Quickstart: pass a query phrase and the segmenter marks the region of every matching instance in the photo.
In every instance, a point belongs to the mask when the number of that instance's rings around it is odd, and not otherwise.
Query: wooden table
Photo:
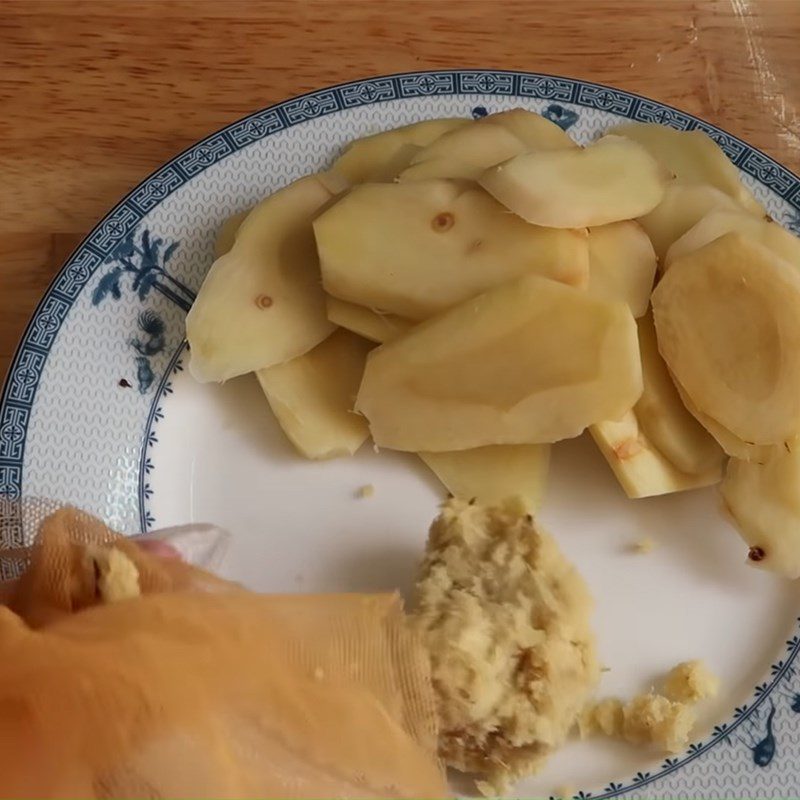
[[[358,77],[409,70],[451,67],[509,68],[553,73],[605,82],[668,102],[730,130],[798,172],[800,163],[800,0],[518,0],[162,0],[1,0],[0,5],[0,376],[4,375],[22,329],[40,295],[69,252],[113,203],[157,166],[200,137],[250,111],[298,93]]]

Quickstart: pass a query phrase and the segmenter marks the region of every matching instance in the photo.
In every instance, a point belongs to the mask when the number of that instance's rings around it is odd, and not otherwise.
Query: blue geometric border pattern
[[[165,197],[185,183],[187,175],[175,165],[171,165],[159,171],[144,182],[141,186],[134,190],[131,196],[131,203],[137,207],[142,213],[146,213],[161,202]]]
[[[636,118],[635,114],[642,102],[650,102],[621,91],[590,84],[581,84],[577,89],[573,101],[579,105],[597,109],[627,117]]]
[[[655,102],[644,100],[640,100],[637,106],[633,118],[638,121],[650,123],[656,123],[669,126],[681,130],[687,130],[691,129],[691,121],[684,115],[680,114],[676,114],[674,110]]]
[[[245,120],[230,127],[229,134],[234,144],[235,149],[239,149],[271,134],[284,129],[285,125],[282,117],[277,110],[272,109],[252,115]]]
[[[341,110],[343,106],[340,95],[334,89],[315,93],[296,100],[289,101],[284,105],[283,110],[289,125],[293,125],[331,113]]]
[[[397,99],[397,89],[395,84],[390,78],[363,81],[353,85],[346,85],[342,87],[341,95],[343,107],[350,108],[373,103]]]
[[[573,102],[579,89],[575,81],[551,76],[522,74],[519,78],[518,92],[520,96],[540,99],[555,100],[566,102]]]
[[[233,152],[236,148],[227,132],[224,131],[203,141],[200,146],[195,147],[179,156],[176,165],[184,174],[190,177],[203,171],[210,166]]]
[[[48,352],[74,302],[101,263],[150,210],[194,176],[245,146],[298,124],[345,109],[397,99],[436,96],[482,94],[558,101],[614,113],[634,120],[657,121],[682,130],[701,129],[716,139],[736,164],[744,172],[771,189],[800,213],[800,179],[773,159],[730,134],[678,109],[608,86],[550,75],[497,70],[463,70],[407,73],[355,81],[302,95],[251,114],[183,151],[132,190],[89,234],[58,273],[34,312],[15,355],[0,398],[0,496],[21,497],[24,484],[23,465],[28,424]],[[785,660],[774,666],[771,684],[759,687],[752,704],[706,743],[693,745],[683,758],[669,759],[658,773],[637,776],[626,784],[613,784],[594,798],[604,800],[648,784],[694,759],[728,737],[734,729],[755,712],[790,670],[800,647],[794,640]],[[168,378],[179,361],[174,360],[167,368],[147,422],[146,446],[159,412],[158,404],[167,389]],[[141,470],[146,470],[147,446],[143,450]]]
[[[494,75],[490,73],[478,71],[473,73],[460,73],[459,78],[459,85],[461,93],[467,94],[471,93],[508,96],[515,94],[515,80],[513,75]]]

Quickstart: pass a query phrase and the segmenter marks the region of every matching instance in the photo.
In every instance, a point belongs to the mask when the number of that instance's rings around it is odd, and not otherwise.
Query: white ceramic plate
[[[13,362],[0,405],[0,496],[44,496],[79,504],[126,533],[201,519],[218,523],[235,534],[226,574],[264,592],[408,589],[442,489],[413,456],[374,453],[367,447],[353,459],[313,464],[298,457],[281,434],[252,375],[216,387],[196,385],[184,369],[183,319],[211,261],[214,233],[221,221],[290,181],[325,166],[345,143],[356,137],[428,117],[478,115],[519,106],[539,111],[585,143],[624,117],[710,132],[742,172],[743,179],[778,222],[799,229],[800,180],[769,157],[701,120],[645,98],[595,84],[544,75],[511,72],[461,71],[406,74],[365,80],[318,91],[257,112],[189,148],[138,186],[102,220],[63,267],[35,312]],[[590,582],[597,601],[596,623],[606,672],[601,691],[628,695],[644,689],[679,660],[702,657],[723,678],[723,694],[704,711],[700,740],[672,758],[609,742],[574,743],[558,754],[542,774],[518,787],[520,796],[548,796],[560,785],[574,786],[577,797],[786,797],[800,794],[800,677],[793,666],[799,649],[796,587],[745,566],[746,547],[721,517],[713,490],[632,502],[625,499],[604,462],[588,441],[580,439],[555,446],[551,485],[542,518]],[[625,548],[645,534],[659,545],[650,555],[633,555]],[[356,500],[355,491],[365,483],[376,486],[374,498]]]

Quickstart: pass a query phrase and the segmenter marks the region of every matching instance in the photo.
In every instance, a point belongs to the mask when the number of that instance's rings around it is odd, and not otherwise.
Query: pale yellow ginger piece
[[[638,695],[626,703],[616,698],[608,698],[589,705],[583,710],[578,719],[578,732],[582,739],[599,734],[622,739],[637,745],[654,745],[669,752],[679,752],[688,746],[696,720],[693,705],[701,700],[715,696],[719,688],[719,680],[700,659],[680,663],[669,672],[664,681],[664,694],[658,694],[652,691]]]
[[[627,305],[599,300],[577,289],[534,275],[503,284],[416,327],[403,336],[372,351],[364,369],[355,409],[368,418],[373,439],[378,446],[412,452],[446,452],[503,444],[545,444],[577,436],[590,424],[617,418],[633,406],[642,393],[642,370],[635,322]]]
[[[87,555],[92,561],[97,574],[97,587],[101,598],[104,603],[112,603],[140,596],[139,575],[136,566],[122,551],[114,547],[90,546],[87,550]]]
[[[739,534],[749,547],[747,561],[752,566],[772,571],[791,579],[800,578],[800,499],[797,488],[800,483],[800,448],[794,443],[786,443],[786,451],[777,453],[765,463],[748,462],[734,458],[729,461],[724,481],[720,489],[724,507],[734,523]]]
[[[428,120],[377,133],[350,142],[330,168],[332,172],[341,176],[352,184],[374,181],[390,180],[403,167],[397,163],[413,153],[408,148],[425,147],[445,133],[460,126],[468,124],[469,119],[446,118]]]
[[[216,259],[208,272],[186,319],[186,337],[191,349],[190,371],[199,382],[221,382],[240,375],[279,364],[304,354],[328,337],[335,328],[327,319],[324,293],[320,284],[319,262],[312,227],[312,217],[346,187],[341,179],[322,174],[305,177],[277,191],[255,206],[236,230],[230,251]],[[227,236],[219,246],[227,246],[231,239]]]
[[[624,718],[622,701],[616,698],[606,698],[588,707],[583,711],[578,720],[578,728],[581,738],[586,738],[592,735],[601,734],[611,737],[618,737],[622,736]]]
[[[713,674],[701,660],[691,660],[676,665],[667,676],[664,682],[664,694],[671,700],[688,703],[693,703],[715,696],[719,689],[720,679]]]
[[[621,701],[611,698],[600,702],[595,709],[594,719],[599,731],[609,736],[617,735],[621,732],[624,718],[623,711],[623,707]]]
[[[373,342],[382,343],[389,341],[403,334],[412,326],[411,322],[395,315],[385,314],[369,308],[335,298],[329,295],[326,298],[326,310],[329,321],[339,326],[347,329]]]
[[[544,497],[549,470],[550,454],[550,445],[490,445],[472,449],[435,453],[419,452],[419,456],[434,473],[453,496],[466,500],[474,499],[484,504],[499,504],[512,497],[520,497],[528,511],[536,512],[540,507]]]
[[[216,260],[231,250],[235,241],[236,235],[240,226],[250,212],[250,208],[232,215],[223,222],[219,228],[214,243],[214,256]]]
[[[360,487],[356,492],[357,498],[361,499],[365,499],[373,497],[375,493],[375,488],[373,484],[368,484]]]
[[[256,372],[259,383],[280,425],[287,437],[302,455],[310,459],[325,459],[353,455],[367,439],[369,434],[366,420],[351,411],[358,389],[367,355],[373,345],[345,329],[339,329],[310,351],[292,360]]]
[[[659,352],[652,316],[649,312],[637,321],[637,326],[643,378],[643,392],[632,409],[618,419],[608,420],[592,425],[590,432],[627,495],[632,498],[652,496],[699,488],[721,481],[725,457],[721,448],[689,411],[678,392]]]
[[[647,535],[638,540],[633,542],[630,549],[635,553],[644,555],[653,551],[657,546],[657,542]]]
[[[670,752],[679,752],[687,746],[695,721],[695,715],[691,706],[648,691],[625,703],[615,698],[608,698],[586,708],[578,720],[578,729],[582,738],[600,734],[615,738],[620,738],[637,745],[651,744]]]
[[[478,774],[483,794],[502,794],[513,780],[537,771],[550,754],[563,744],[598,681],[599,671],[590,619],[592,604],[586,585],[551,537],[541,531],[521,506],[487,507],[451,498],[432,525],[417,589],[417,608],[412,618],[429,647],[440,719],[440,754],[447,764],[462,771]]]
[[[689,705],[671,700],[655,693],[645,693],[635,697],[623,707],[623,727],[622,734],[624,739],[635,744],[653,744],[671,753],[679,752],[687,746],[696,720],[695,713]]]
[[[682,183],[712,185],[730,197],[743,207],[754,213],[763,213],[763,209],[750,192],[741,182],[739,171],[716,142],[706,133],[700,130],[682,131],[656,123],[629,122],[612,128],[611,133],[629,138],[639,143]]]

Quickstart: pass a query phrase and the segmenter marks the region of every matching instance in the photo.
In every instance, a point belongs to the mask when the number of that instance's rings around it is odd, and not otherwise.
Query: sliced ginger
[[[772,457],[764,464],[731,459],[720,490],[725,506],[742,538],[749,546],[748,563],[793,579],[800,577],[800,469],[800,446]]]
[[[657,159],[682,183],[707,184],[715,187],[732,198],[742,207],[756,214],[764,213],[762,208],[742,183],[738,170],[712,138],[701,130],[681,131],[661,124],[629,122],[612,128],[611,132],[637,142],[643,146]]]
[[[445,134],[417,153],[409,165],[398,177],[401,181],[448,177],[454,178],[477,179],[485,169],[526,151],[524,143],[505,127],[485,121],[487,117],[477,122],[473,122]]]
[[[657,263],[655,252],[648,236],[642,227],[633,221],[623,221],[589,229],[588,239],[590,272],[588,291],[601,298],[612,300],[622,300],[628,304],[634,317],[641,317],[647,310],[655,276]]]
[[[671,263],[711,242],[727,233],[736,232],[762,245],[790,264],[800,269],[800,239],[769,218],[755,216],[740,209],[714,209],[701,219],[672,245],[666,255],[664,265],[667,270]]]
[[[474,500],[485,505],[498,505],[513,497],[518,497],[529,511],[538,511],[544,497],[549,469],[550,445],[491,445],[472,449],[441,453],[421,452],[420,457],[437,476],[454,497],[464,500]]]
[[[764,463],[782,452],[784,448],[780,445],[760,445],[745,441],[735,435],[717,421],[697,408],[691,399],[677,381],[673,381],[684,406],[718,443],[723,450],[728,456],[749,462]]]
[[[352,410],[367,355],[372,345],[349,331],[340,329],[308,353],[290,361],[256,373],[261,386],[281,427],[300,453],[310,459],[324,459],[354,454],[369,436],[366,421]]]
[[[741,208],[734,199],[719,189],[709,184],[695,183],[686,183],[676,180],[667,185],[663,199],[651,212],[639,218],[638,222],[642,225],[651,241],[657,257],[662,265],[671,245],[680,238],[710,212],[717,209],[734,210]]]
[[[427,120],[364,137],[349,143],[331,167],[331,172],[341,176],[351,184],[373,181],[391,180],[407,163],[413,156],[418,148],[423,148],[447,132],[467,124],[470,120],[457,118]]]
[[[695,406],[741,439],[752,444],[780,444],[793,439],[800,431],[800,296],[800,271],[761,245],[736,233],[729,233],[672,263],[652,296],[659,348],[670,370]]]
[[[591,426],[590,432],[628,497],[637,498],[683,491],[718,483],[722,478],[724,453],[713,439],[685,408],[658,351],[652,316],[648,314],[637,323],[643,378],[643,392],[634,407],[619,420],[607,420]]]
[[[670,175],[643,147],[628,139],[618,136],[606,136],[584,149],[568,149],[544,152],[525,153],[486,171],[480,179],[481,185],[507,208],[530,223],[556,228],[577,228],[598,226],[642,216],[653,210],[663,198]]]
[[[561,231],[529,225],[509,213],[481,189],[468,183],[443,179],[396,184],[370,184],[357,187],[315,220],[314,226],[325,290],[334,297],[412,320],[422,320],[500,284],[528,274],[536,274],[576,286],[585,286],[590,275],[586,231]]]
[[[411,322],[395,315],[389,314],[383,314],[368,308],[327,295],[326,300],[327,316],[330,321],[359,335],[373,342],[382,343],[397,337],[413,326]]]
[[[250,212],[250,210],[246,210],[232,215],[225,220],[218,230],[214,244],[214,253],[215,259],[219,258],[231,250],[233,246],[237,232],[239,228]]]
[[[542,278],[530,276],[501,286],[455,308],[374,351],[369,357],[356,407],[368,418],[373,437],[377,445],[400,450],[441,452],[466,449],[491,444],[538,444],[576,436],[591,423],[620,416],[636,402],[643,388],[635,323],[626,304],[601,301],[582,291]]]
[[[327,176],[310,176],[297,181],[275,193],[257,205],[239,226],[231,249],[214,262],[186,319],[186,334],[191,349],[190,370],[198,381],[220,381],[286,361],[306,352],[328,336],[335,328],[327,319],[311,222],[313,216],[342,189],[342,183]]]
[[[477,120],[475,124],[480,125],[499,125],[514,134],[524,145],[527,151],[533,151],[571,149],[577,149],[578,145],[572,139],[563,129],[540,114],[526,109],[515,108],[508,110],[491,114]]]
[[[570,149],[576,149],[577,145],[560,127],[534,112],[519,108],[486,116],[444,134],[414,156],[409,166],[398,177],[402,181],[436,178],[453,178],[476,179],[488,168],[525,152]]]

